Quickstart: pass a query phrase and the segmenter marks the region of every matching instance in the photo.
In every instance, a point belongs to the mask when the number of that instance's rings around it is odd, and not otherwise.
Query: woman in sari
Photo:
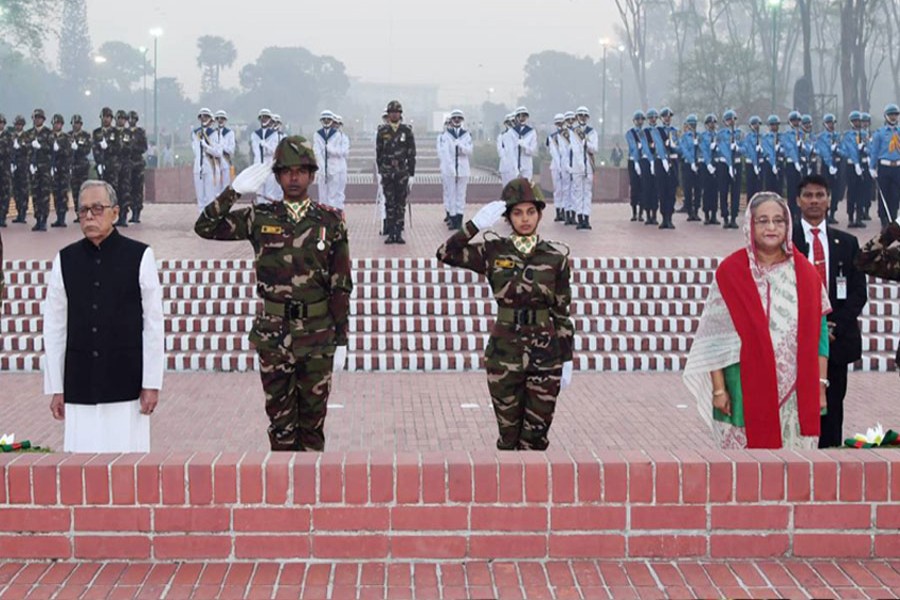
[[[787,202],[776,193],[762,192],[753,196],[749,203],[744,224],[748,247],[732,254],[721,262],[716,272],[685,368],[684,382],[694,396],[703,420],[711,427],[717,443],[721,448],[776,448],[813,449],[817,447],[821,413],[826,405],[828,339],[825,315],[831,310],[828,297],[817,271],[802,253],[795,252],[791,239],[792,224]]]

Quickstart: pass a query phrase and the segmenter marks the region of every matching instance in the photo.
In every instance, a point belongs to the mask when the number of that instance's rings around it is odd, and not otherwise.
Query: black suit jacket
[[[848,233],[826,226],[826,233],[829,247],[828,264],[829,282],[828,289],[832,312],[827,316],[827,320],[835,324],[834,331],[835,339],[830,346],[829,362],[840,365],[846,365],[861,358],[862,350],[862,342],[858,319],[868,299],[868,285],[866,275],[856,268],[855,261],[860,246],[856,237]],[[809,248],[804,235],[802,226],[798,221],[793,232],[793,242],[797,250],[809,257]],[[847,298],[842,300],[837,299],[836,278],[841,275],[847,278]]]

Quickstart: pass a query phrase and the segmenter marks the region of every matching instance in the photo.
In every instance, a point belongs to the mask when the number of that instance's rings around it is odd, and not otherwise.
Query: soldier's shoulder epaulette
[[[550,246],[554,250],[563,254],[567,258],[570,256],[571,250],[569,246],[565,243],[560,241],[552,240],[540,240]]]
[[[342,221],[344,220],[344,211],[335,207],[314,201],[311,201],[314,207],[321,210],[327,214],[333,215],[333,216]]]

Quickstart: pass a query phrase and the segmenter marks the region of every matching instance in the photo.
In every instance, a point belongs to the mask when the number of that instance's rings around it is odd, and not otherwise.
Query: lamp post
[[[162,28],[156,27],[149,31],[150,35],[154,37],[154,67],[153,72],[154,82],[153,86],[154,120],[154,135],[157,155],[160,156],[160,133],[158,117],[158,39],[163,33]]]
[[[601,109],[601,124],[599,145],[602,147],[605,142],[606,110],[607,82],[607,53],[609,41],[604,38],[599,40],[603,50],[602,59],[602,71],[603,75],[602,84]]]
[[[142,77],[143,99],[143,111],[140,118],[146,119],[147,117],[148,106],[147,87],[147,54],[150,48],[142,46],[138,48],[142,55],[142,63],[143,73]]]
[[[624,66],[625,46],[620,44],[617,49],[619,52],[619,86],[620,90],[619,97],[619,120],[620,128],[623,132],[625,131],[624,112]]]
[[[772,21],[773,25],[772,40],[772,63],[771,86],[771,113],[774,114],[776,107],[776,89],[778,42],[777,35],[777,19],[781,6],[782,0],[769,0],[769,5],[772,12]]]

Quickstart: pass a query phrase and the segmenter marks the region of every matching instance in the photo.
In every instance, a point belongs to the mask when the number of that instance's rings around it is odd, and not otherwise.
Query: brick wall
[[[680,452],[521,453],[373,454],[212,454],[82,455],[0,454],[0,559],[244,560],[265,559],[429,559],[631,557],[900,557],[900,456],[896,451],[778,452],[729,453],[687,450]]]

